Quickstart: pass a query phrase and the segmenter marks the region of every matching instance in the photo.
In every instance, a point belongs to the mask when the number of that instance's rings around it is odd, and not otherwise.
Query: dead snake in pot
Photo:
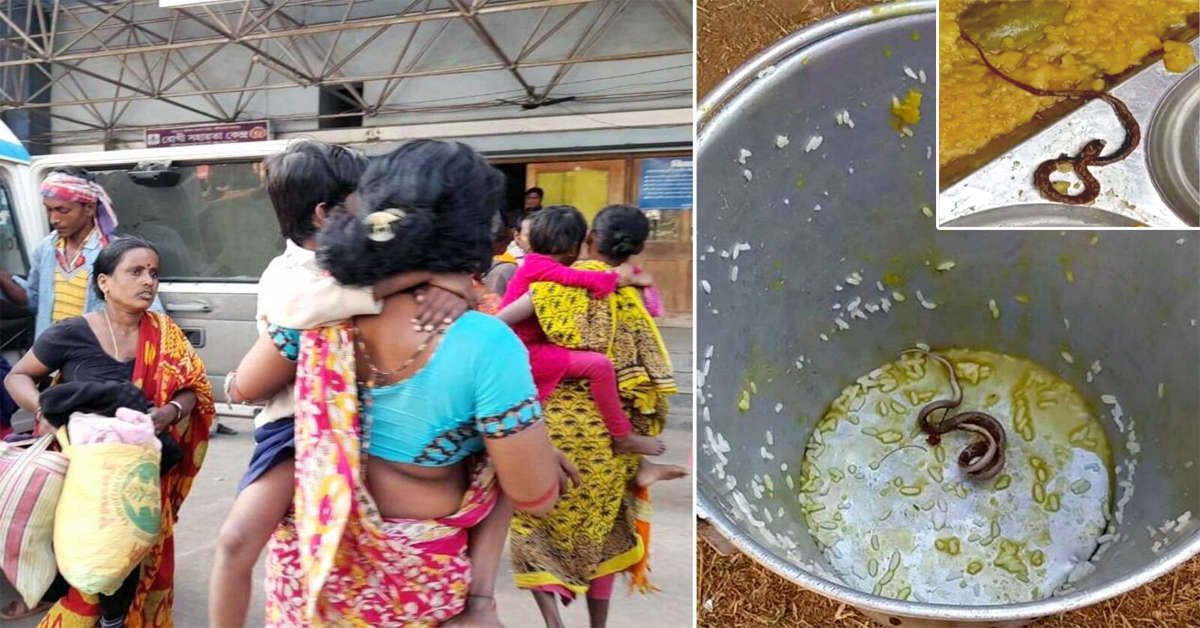
[[[1100,184],[1088,170],[1089,166],[1105,166],[1123,160],[1138,146],[1141,136],[1140,126],[1125,104],[1120,100],[1106,93],[1093,90],[1043,90],[1016,80],[1004,74],[989,61],[982,47],[963,31],[960,35],[977,50],[984,64],[999,77],[1025,91],[1038,96],[1060,97],[1082,99],[1101,98],[1112,106],[1126,133],[1125,140],[1115,152],[1106,156],[1100,156],[1106,142],[1101,139],[1094,139],[1087,143],[1079,155],[1072,157],[1064,153],[1057,158],[1043,161],[1034,172],[1034,184],[1044,197],[1055,202],[1070,204],[1086,204],[1095,200],[1100,194]],[[1083,192],[1074,196],[1062,193],[1053,187],[1050,177],[1061,163],[1069,163],[1085,187]]]
[[[933,447],[940,443],[941,435],[954,430],[962,430],[982,437],[963,449],[958,458],[958,465],[972,478],[978,480],[988,480],[999,474],[1005,463],[1006,433],[1000,422],[989,414],[979,411],[966,411],[947,417],[950,411],[962,404],[962,392],[954,367],[947,359],[922,349],[913,349],[900,354],[919,353],[940,363],[947,369],[952,390],[952,398],[929,402],[918,412],[918,426],[929,435],[928,441]],[[942,419],[936,423],[930,422],[929,415],[943,409]]]

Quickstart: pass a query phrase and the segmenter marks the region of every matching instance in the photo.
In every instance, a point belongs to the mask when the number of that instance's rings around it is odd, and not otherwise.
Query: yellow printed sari
[[[544,517],[534,517],[518,512],[513,518],[510,536],[516,583],[520,588],[549,590],[572,595],[587,594],[591,581],[625,571],[631,575],[631,586],[644,593],[654,589],[648,579],[650,493],[632,484],[640,462],[638,455],[613,455],[608,429],[592,399],[587,381],[565,380],[544,403],[544,414],[552,442],[578,467],[584,484],[559,499],[554,509]],[[551,342],[569,348],[605,353],[615,367],[622,400],[636,432],[653,437],[662,431],[668,411],[668,397],[678,392],[665,345],[636,288],[623,288],[604,299],[591,299],[586,290],[549,283],[534,283],[531,289],[536,315]],[[574,266],[586,270],[608,270],[608,265],[591,260]]]

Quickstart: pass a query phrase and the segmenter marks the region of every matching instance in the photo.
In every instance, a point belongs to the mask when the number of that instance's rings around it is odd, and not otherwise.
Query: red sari
[[[139,332],[139,348],[133,375],[133,384],[142,390],[147,400],[155,407],[163,406],[181,391],[190,389],[196,394],[197,402],[189,418],[168,429],[180,444],[183,452],[183,460],[161,480],[162,498],[162,528],[159,542],[141,563],[141,574],[134,600],[125,620],[127,628],[169,628],[173,625],[174,527],[179,509],[188,493],[205,457],[210,429],[215,416],[214,396],[201,360],[179,327],[166,315],[148,311],[143,317]],[[72,587],[67,595],[54,605],[40,623],[39,628],[89,628],[98,624],[100,616],[98,596],[81,593]]]

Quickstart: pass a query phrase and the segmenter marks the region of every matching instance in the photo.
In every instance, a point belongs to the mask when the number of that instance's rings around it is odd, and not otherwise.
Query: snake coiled
[[[918,415],[918,426],[928,434],[928,444],[935,446],[939,444],[941,435],[954,430],[966,431],[981,437],[963,449],[958,458],[958,464],[969,477],[978,480],[988,480],[999,474],[1005,464],[1006,434],[1001,422],[983,411],[966,411],[947,417],[950,412],[962,404],[962,391],[953,365],[945,358],[921,349],[914,349],[903,353],[919,353],[942,364],[948,371],[952,392],[952,398],[932,401],[921,408]],[[936,423],[930,421],[930,414],[943,410],[942,419]]]
[[[1056,202],[1068,204],[1087,204],[1099,197],[1101,185],[1087,169],[1091,166],[1105,166],[1121,161],[1134,151],[1140,142],[1141,136],[1140,126],[1126,105],[1120,100],[1106,93],[1093,90],[1043,90],[1016,80],[1004,74],[989,61],[982,47],[964,31],[960,35],[977,50],[984,64],[999,77],[1025,91],[1038,96],[1062,97],[1088,100],[1098,98],[1102,99],[1112,106],[1126,133],[1125,140],[1117,150],[1106,156],[1100,155],[1106,143],[1100,139],[1094,139],[1087,143],[1079,155],[1073,157],[1066,154],[1040,163],[1034,174],[1034,183],[1043,197]],[[1050,177],[1061,163],[1069,163],[1084,186],[1084,191],[1077,195],[1063,194],[1053,187]]]

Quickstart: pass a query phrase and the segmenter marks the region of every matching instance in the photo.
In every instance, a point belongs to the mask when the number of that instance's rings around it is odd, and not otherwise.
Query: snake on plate
[[[1079,154],[1073,157],[1066,154],[1042,162],[1034,172],[1034,184],[1044,197],[1055,202],[1080,205],[1092,202],[1099,196],[1101,185],[1089,171],[1088,167],[1110,165],[1126,158],[1138,146],[1141,136],[1140,126],[1126,105],[1120,100],[1106,93],[1093,90],[1043,90],[1016,80],[1004,74],[989,61],[982,47],[964,31],[960,35],[977,50],[984,64],[994,73],[1006,81],[1036,96],[1084,99],[1102,99],[1112,106],[1126,133],[1125,140],[1117,150],[1106,156],[1100,156],[1106,142],[1101,139],[1094,139],[1087,143]],[[1050,177],[1062,163],[1068,163],[1084,185],[1084,191],[1076,196],[1059,192],[1052,184]]]
[[[1006,434],[1003,427],[997,419],[982,411],[967,411],[946,417],[962,403],[962,391],[953,365],[943,357],[922,349],[912,349],[901,354],[919,353],[940,363],[947,369],[952,390],[952,398],[933,401],[925,405],[918,413],[918,426],[928,434],[928,443],[934,447],[940,443],[941,435],[954,430],[960,430],[979,435],[982,439],[973,442],[962,450],[958,458],[958,465],[972,478],[978,480],[988,480],[999,474],[1005,463]],[[936,423],[929,421],[929,415],[943,409],[942,419]]]

